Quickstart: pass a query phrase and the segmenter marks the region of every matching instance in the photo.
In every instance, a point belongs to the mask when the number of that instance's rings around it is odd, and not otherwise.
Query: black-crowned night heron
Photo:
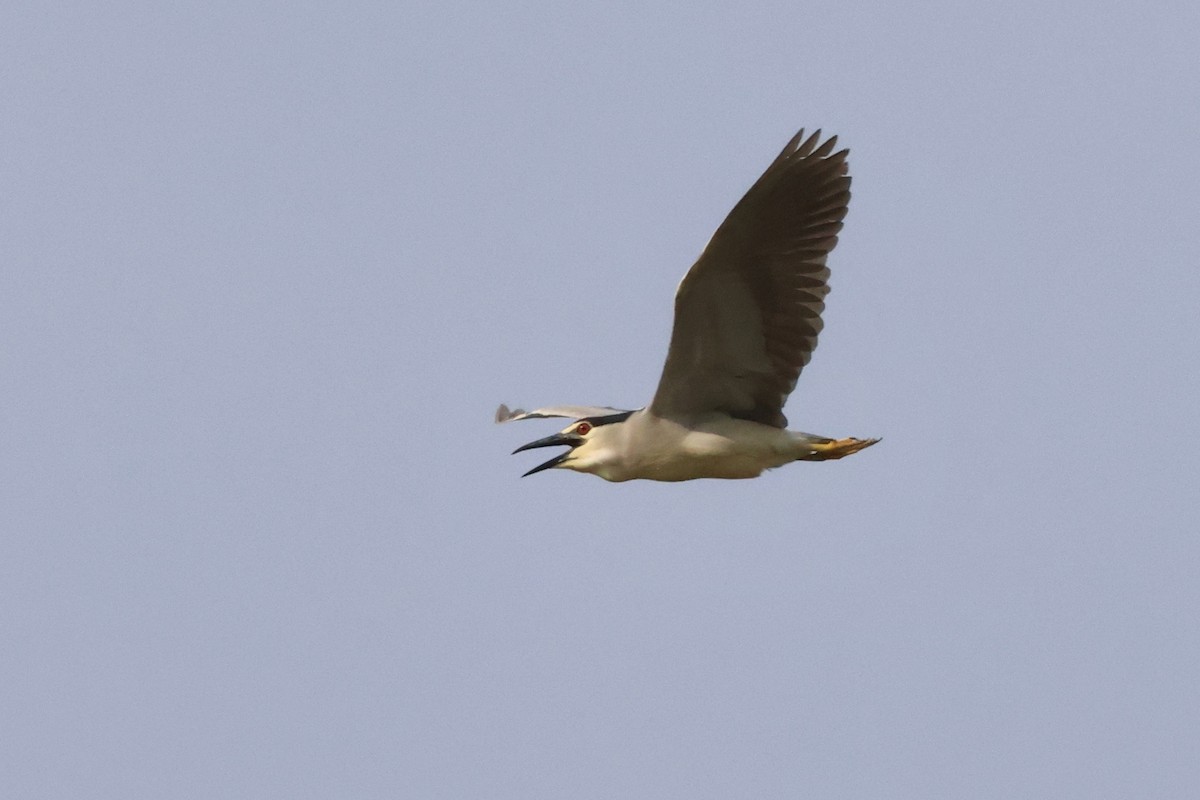
[[[595,474],[609,481],[640,479],[679,481],[700,478],[750,478],[789,462],[837,459],[866,448],[879,439],[835,439],[787,430],[783,407],[816,346],[828,285],[827,256],[836,244],[850,196],[846,149],[834,152],[836,136],[819,145],[820,131],[805,139],[801,129],[727,217],[676,290],[675,321],[665,365],[655,396],[648,407],[633,411],[604,407],[557,406],[528,411],[498,408],[496,422],[562,416],[576,420],[561,432],[526,444],[514,452],[560,444],[570,449],[524,474],[559,468]]]

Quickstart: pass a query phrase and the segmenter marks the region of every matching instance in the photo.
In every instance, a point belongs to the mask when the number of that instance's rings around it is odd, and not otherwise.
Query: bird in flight
[[[836,245],[850,199],[847,149],[835,151],[836,136],[821,142],[820,130],[806,138],[801,129],[725,219],[677,289],[673,332],[660,382],[649,406],[635,411],[604,407],[559,406],[527,411],[498,407],[496,422],[549,417],[565,417],[574,421],[558,433],[526,444],[513,452],[562,445],[569,449],[526,472],[525,476],[555,468],[594,474],[613,482],[637,479],[679,481],[703,478],[750,478],[790,462],[838,459],[875,444],[879,439],[833,438],[787,430],[783,407],[816,346],[828,287],[827,257]]]

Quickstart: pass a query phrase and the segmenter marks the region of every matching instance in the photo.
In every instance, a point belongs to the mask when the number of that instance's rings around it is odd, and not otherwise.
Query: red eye
[[[591,424],[587,422],[583,422],[578,425],[576,429],[576,433],[580,435],[586,435],[592,428]]]

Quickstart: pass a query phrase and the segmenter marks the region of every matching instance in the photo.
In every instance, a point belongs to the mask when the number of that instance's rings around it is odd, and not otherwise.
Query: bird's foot
[[[866,439],[847,438],[835,440],[813,441],[809,443],[813,453],[802,457],[798,460],[820,461],[838,459],[860,451],[880,441],[878,438]]]

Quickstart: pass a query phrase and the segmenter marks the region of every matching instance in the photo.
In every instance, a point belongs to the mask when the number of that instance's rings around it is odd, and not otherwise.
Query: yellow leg
[[[818,461],[839,459],[857,452],[877,443],[880,439],[868,439],[846,438],[837,440],[813,441],[810,444],[813,452],[806,456],[801,456],[798,460]]]

